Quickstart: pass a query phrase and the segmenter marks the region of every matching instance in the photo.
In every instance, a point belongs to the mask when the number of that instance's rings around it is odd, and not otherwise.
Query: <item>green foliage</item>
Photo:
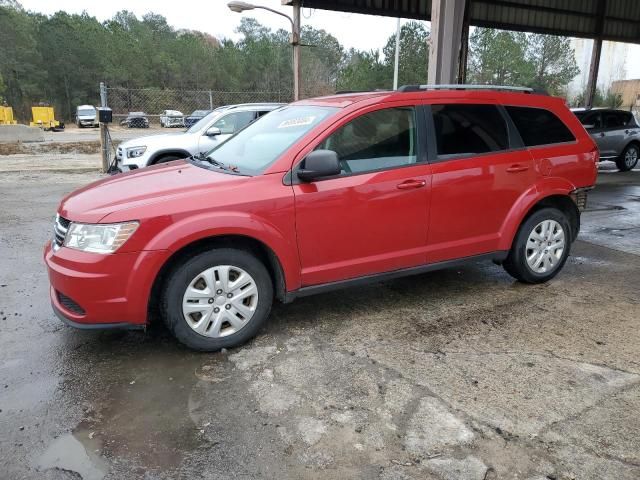
[[[617,109],[621,107],[623,103],[623,99],[621,94],[610,90],[603,92],[600,88],[596,89],[592,103],[592,107],[604,107]],[[586,92],[580,92],[571,102],[572,107],[581,107],[585,106],[585,102]]]
[[[471,83],[527,86],[544,89],[554,95],[564,95],[567,84],[580,73],[569,38],[540,34],[529,34],[485,28],[476,28],[470,37],[468,78]]]
[[[150,13],[140,18],[128,11],[121,11],[103,23],[87,14],[73,15],[61,12],[48,16],[26,11],[14,0],[0,0],[0,93],[14,109],[18,118],[29,120],[31,105],[46,101],[54,106],[58,117],[70,120],[78,104],[98,104],[98,84],[105,81],[109,86],[133,89],[198,90],[221,90],[235,92],[266,92],[262,97],[277,100],[290,100],[292,89],[292,51],[289,32],[284,29],[273,31],[251,18],[243,17],[237,30],[241,37],[240,41],[220,40],[202,32],[174,29],[162,16]],[[477,28],[470,38],[469,80],[474,82],[542,86],[557,94],[578,71],[567,39]],[[395,47],[395,35],[390,36],[382,50],[360,51],[353,49],[345,50],[335,37],[323,30],[305,26],[302,32],[302,83],[304,96],[327,94],[339,90],[365,90],[392,88]],[[421,22],[412,21],[404,24],[401,30],[399,84],[425,83],[427,76],[429,32]],[[136,98],[148,94],[140,90],[131,90],[125,106],[135,104]],[[171,94],[166,93],[166,106],[157,108],[170,108]]]

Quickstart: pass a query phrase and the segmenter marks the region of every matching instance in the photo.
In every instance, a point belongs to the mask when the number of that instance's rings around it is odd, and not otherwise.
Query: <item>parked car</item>
[[[91,127],[99,127],[99,122],[96,108],[91,105],[81,105],[77,107],[76,114],[76,124],[78,128]]]
[[[120,144],[116,151],[117,168],[121,171],[126,171],[160,163],[164,163],[208,151],[227,139],[234,133],[263,115],[281,106],[283,104],[244,104],[228,106],[217,109],[193,125],[185,132],[147,136],[126,141]]]
[[[165,110],[160,113],[160,126],[168,128],[173,127],[184,127],[184,116],[182,112],[175,110]]]
[[[338,95],[301,101],[273,111],[202,156],[100,180],[65,197],[57,211],[53,240],[46,244],[44,255],[50,278],[53,309],[63,321],[79,328],[145,328],[151,310],[160,316],[179,340],[193,349],[210,351],[239,345],[255,335],[267,319],[274,299],[284,302],[315,293],[485,260],[501,263],[509,274],[523,283],[547,282],[561,271],[579,231],[580,215],[597,175],[598,150],[589,135],[561,99],[506,87],[488,91],[486,86],[437,91],[417,86],[396,91]]]
[[[599,149],[601,161],[614,161],[620,171],[629,171],[637,165],[640,154],[640,127],[634,115],[629,111],[610,109],[574,109],[573,111],[585,128],[595,141]]]
[[[147,115],[143,112],[130,112],[126,118],[122,121],[121,121],[120,125],[125,126],[129,128],[149,128],[149,121]]]
[[[185,117],[184,122],[184,127],[189,128],[206,116],[210,114],[213,110],[196,110],[190,114],[192,115]]]

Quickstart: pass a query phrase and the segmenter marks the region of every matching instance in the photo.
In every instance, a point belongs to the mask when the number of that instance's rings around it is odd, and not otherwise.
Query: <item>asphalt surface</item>
[[[529,286],[516,283],[497,265],[483,263],[297,300],[293,304],[275,307],[270,322],[256,339],[244,347],[217,354],[195,354],[178,345],[159,324],[143,332],[82,332],[63,326],[51,312],[41,248],[51,234],[53,214],[62,195],[98,176],[47,172],[1,174],[0,257],[0,479],[301,479],[563,479],[639,479],[640,471],[640,305],[637,294],[640,277],[640,171],[623,174],[604,168],[583,221],[583,231],[563,272],[547,285]]]

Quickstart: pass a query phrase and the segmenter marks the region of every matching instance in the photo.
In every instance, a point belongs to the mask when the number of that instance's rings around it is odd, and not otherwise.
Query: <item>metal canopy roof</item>
[[[469,4],[469,20],[471,25],[521,31],[590,38],[633,43],[640,43],[640,0],[466,0]],[[431,0],[301,0],[302,7],[397,17],[430,20]]]

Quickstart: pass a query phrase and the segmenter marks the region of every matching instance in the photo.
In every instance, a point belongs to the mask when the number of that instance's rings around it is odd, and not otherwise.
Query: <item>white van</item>
[[[96,108],[91,105],[81,105],[77,107],[76,114],[76,124],[78,128],[89,127],[99,127],[99,122]]]

